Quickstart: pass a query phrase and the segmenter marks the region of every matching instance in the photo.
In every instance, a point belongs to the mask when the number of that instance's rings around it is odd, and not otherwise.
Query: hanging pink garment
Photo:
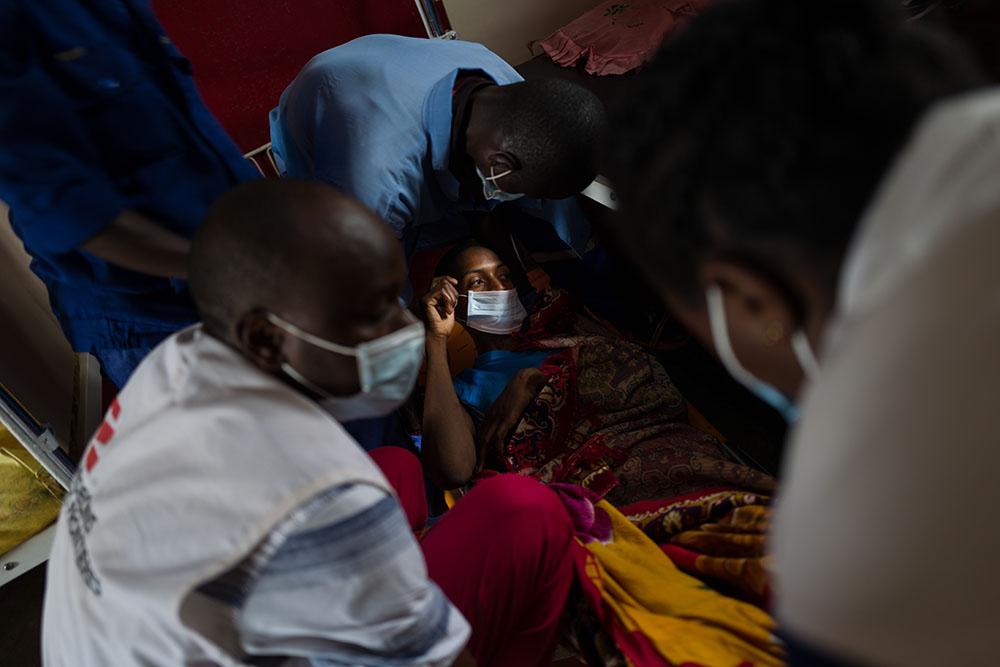
[[[555,32],[540,43],[541,48],[556,63],[565,67],[573,67],[583,60],[585,72],[595,75],[618,75],[636,69],[654,56],[664,38],[709,5],[710,0],[639,0],[631,2],[612,1],[601,4]]]

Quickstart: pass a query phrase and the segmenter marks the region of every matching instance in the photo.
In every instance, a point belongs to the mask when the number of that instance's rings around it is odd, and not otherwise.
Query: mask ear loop
[[[357,349],[340,345],[309,333],[290,323],[272,313],[268,313],[267,317],[268,321],[287,333],[307,343],[324,350],[337,354],[354,357],[356,361],[356,366],[362,391],[366,391],[365,384],[370,382],[360,354]],[[284,370],[301,384],[312,391],[316,391],[316,385],[308,381],[302,382],[305,378],[288,364],[283,364],[295,373],[288,373],[288,369]]]
[[[281,370],[299,384],[314,393],[322,399],[329,399],[334,398],[329,392],[312,382],[288,363],[286,362],[281,364]]]
[[[722,290],[718,285],[711,285],[706,292],[706,298],[713,342],[716,352],[729,372],[744,384],[753,383],[757,381],[756,377],[749,373],[738,359],[731,345]]]
[[[731,345],[722,290],[718,285],[712,285],[707,289],[706,294],[712,338],[718,357],[731,376],[781,413],[790,424],[798,420],[798,408],[779,390],[772,385],[758,378],[747,370],[738,360]]]
[[[744,380],[752,382],[758,380],[739,361],[734,352],[730,341],[722,291],[718,285],[710,286],[706,293],[713,343],[720,358],[733,375],[738,375]],[[793,351],[807,379],[812,382],[819,376],[820,366],[806,334],[802,329],[798,329],[791,338]]]
[[[794,353],[808,380],[813,381],[819,376],[820,370],[820,366],[808,338],[803,330],[799,329],[792,336],[791,341]]]
[[[509,169],[499,174],[495,174],[495,166],[491,164],[490,169],[490,175],[487,179],[491,181],[496,185],[496,180],[500,178],[511,174],[514,170]]]
[[[268,313],[267,318],[269,322],[293,336],[302,340],[321,349],[346,356],[358,357],[357,349],[340,345],[309,333],[286,321],[272,313]]]

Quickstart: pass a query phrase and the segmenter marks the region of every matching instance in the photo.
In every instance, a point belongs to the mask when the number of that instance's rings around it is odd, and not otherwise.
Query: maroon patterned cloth
[[[650,499],[673,497],[704,490],[721,488],[770,493],[774,490],[774,478],[730,459],[718,439],[688,424],[686,402],[658,361],[638,346],[609,336],[595,335],[596,328],[575,317],[566,297],[558,292],[545,294],[520,341],[522,349],[557,349],[540,368],[549,380],[522,415],[507,442],[499,462],[502,469],[537,478],[544,483],[576,483],[619,506]],[[567,335],[551,335],[554,330],[572,332]]]

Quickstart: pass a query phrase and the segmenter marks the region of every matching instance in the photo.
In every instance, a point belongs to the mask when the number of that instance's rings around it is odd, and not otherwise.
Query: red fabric
[[[698,554],[690,550],[670,544],[664,544],[659,547],[677,567],[686,573],[695,575],[698,574],[697,563]]]
[[[768,497],[744,491],[719,488],[661,500],[637,502],[620,508],[623,515],[652,539],[680,570],[702,580],[721,587],[729,594],[766,609],[770,608],[771,588],[765,537],[769,530],[771,514]]]
[[[421,465],[417,457],[411,452],[400,447],[386,446],[370,450],[369,455],[379,467],[397,495],[411,528],[416,532],[421,530],[426,524],[428,513],[425,485]]]
[[[268,113],[277,103],[282,92],[306,62],[315,54],[366,34],[391,33],[412,36],[427,36],[414,0],[382,0],[375,2],[360,0],[153,0],[154,9],[172,39],[193,65],[196,81],[208,107],[243,151],[247,152],[269,141]]]
[[[710,494],[729,491],[738,492],[738,490],[725,487],[710,487],[690,493],[676,496],[669,498],[658,498],[640,501],[616,508],[625,516],[639,515],[648,513],[652,514],[660,512],[666,507],[690,500],[699,500]]]
[[[448,244],[440,247],[417,251],[413,255],[410,261],[409,277],[415,300],[420,298],[429,291],[437,265],[447,252],[455,245]]]
[[[548,665],[559,636],[561,620],[574,574],[571,554],[573,525],[557,495],[534,480],[516,475],[498,475],[481,482],[457,503],[421,541],[430,576],[469,621],[473,629],[469,648],[479,667],[526,667]]]
[[[498,456],[486,462],[491,467],[532,477],[544,483],[565,483],[581,485],[619,507],[643,500],[670,497],[718,486],[773,491],[773,478],[731,460],[719,440],[687,423],[687,410],[683,398],[658,361],[639,346],[605,335],[595,335],[593,323],[576,315],[569,298],[557,289],[542,293],[523,333],[514,336],[521,350],[552,350],[539,369],[547,378],[546,384],[525,409]]]
[[[574,526],[557,494],[534,480],[516,475],[497,475],[480,482],[434,525],[421,541],[429,574],[473,627],[469,648],[479,667],[526,667],[548,665],[560,633],[560,624],[574,574],[571,552]],[[402,448],[382,447],[369,452],[397,492],[408,518],[426,516],[426,500],[423,494],[423,477],[417,457]]]

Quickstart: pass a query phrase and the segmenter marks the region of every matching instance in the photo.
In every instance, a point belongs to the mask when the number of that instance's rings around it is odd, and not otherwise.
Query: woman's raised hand
[[[422,299],[425,320],[427,327],[427,335],[431,337],[446,340],[455,326],[455,311],[458,300],[458,280],[448,276],[441,276],[433,279],[430,290]]]

